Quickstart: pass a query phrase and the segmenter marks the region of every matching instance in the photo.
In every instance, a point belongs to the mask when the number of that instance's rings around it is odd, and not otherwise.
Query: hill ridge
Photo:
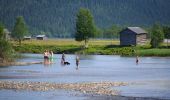
[[[94,17],[96,25],[100,28],[107,28],[113,25],[114,24],[120,25],[135,26],[146,26],[151,25],[156,22],[163,24],[169,25],[170,23],[170,10],[169,6],[170,4],[170,0],[0,0],[0,21],[1,21],[6,25],[7,29],[8,27],[11,31],[14,24],[16,16],[23,16],[25,19],[33,35],[34,34],[40,34],[41,31],[49,34],[49,36],[54,37],[72,37],[74,36],[75,26],[75,22],[76,14],[80,7],[84,7],[90,9]]]

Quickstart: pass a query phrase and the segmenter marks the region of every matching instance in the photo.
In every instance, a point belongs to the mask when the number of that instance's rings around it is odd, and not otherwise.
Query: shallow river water
[[[119,90],[122,96],[139,97],[150,97],[160,99],[170,99],[170,57],[139,57],[139,64],[135,63],[135,57],[123,57],[112,55],[80,55],[80,64],[79,69],[76,69],[75,60],[75,55],[66,55],[66,60],[71,64],[66,66],[61,65],[61,54],[54,54],[53,64],[36,64],[25,66],[18,66],[0,67],[0,81],[10,80],[11,81],[35,81],[63,83],[87,82],[116,81],[128,82],[131,83],[127,86],[113,87],[113,89]],[[13,100],[23,99],[28,98],[28,100],[32,99],[34,100],[39,99],[44,100],[48,99],[49,100],[64,99],[64,100],[68,99],[77,100],[83,99],[88,99],[88,96],[82,96],[80,92],[73,96],[74,93],[62,90],[44,92],[26,91],[22,90],[22,91],[7,90],[3,89],[0,92],[0,100],[6,99]],[[39,54],[23,54],[27,57],[17,61],[22,62],[36,62],[43,61],[43,55]]]

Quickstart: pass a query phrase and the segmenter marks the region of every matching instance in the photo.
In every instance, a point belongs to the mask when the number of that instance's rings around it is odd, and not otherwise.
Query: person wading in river
[[[44,52],[44,59],[49,59],[49,53],[46,49]]]
[[[49,58],[50,54],[48,50],[45,50],[44,55],[44,64],[46,65],[50,64]]]
[[[136,57],[136,64],[140,63],[139,62],[139,59],[137,55]]]
[[[50,56],[49,57],[50,63],[53,63],[53,55],[54,55],[52,50],[49,52]]]
[[[76,68],[78,71],[79,67],[79,58],[77,54],[76,59]]]
[[[64,64],[65,60],[65,54],[63,53],[62,55],[61,64]]]

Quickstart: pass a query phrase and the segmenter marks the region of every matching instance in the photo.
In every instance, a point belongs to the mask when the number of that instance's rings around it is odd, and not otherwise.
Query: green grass
[[[14,49],[19,52],[26,53],[43,53],[45,49],[49,50],[53,50],[55,54],[56,53],[67,53],[72,54],[76,53],[87,54],[92,54],[109,55],[113,55],[132,56],[137,56],[135,55],[144,56],[170,56],[170,48],[168,48],[163,44],[160,48],[154,49],[152,49],[148,42],[145,46],[127,47],[123,47],[119,46],[119,41],[115,40],[90,40],[89,43],[89,47],[88,49],[84,49],[83,47],[84,43],[82,42],[77,42],[72,39],[61,39],[53,40],[55,39],[51,39],[47,40],[39,40],[23,41],[21,46],[16,45],[19,43],[13,41],[12,43],[14,44]]]
[[[40,45],[44,45],[48,46],[46,45],[50,46],[48,45],[55,46],[66,46],[70,45],[79,46],[84,45],[84,44],[83,40],[82,42],[78,42],[73,39],[51,39],[43,40],[39,40],[31,39],[33,40],[28,40],[22,41],[23,46],[24,44],[35,45],[42,46]],[[119,41],[117,40],[93,40],[95,39],[89,41],[89,45],[111,45],[111,44],[115,45],[119,45]],[[15,41],[13,41],[11,42],[15,45],[17,45],[19,44]]]
[[[170,49],[142,49],[144,50],[139,50],[138,53],[140,56],[170,56]]]

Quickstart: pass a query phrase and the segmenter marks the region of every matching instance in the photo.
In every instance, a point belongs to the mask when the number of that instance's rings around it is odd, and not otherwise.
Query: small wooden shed
[[[46,35],[37,35],[36,38],[38,40],[45,40],[47,38]]]
[[[24,40],[31,40],[31,36],[24,36]]]
[[[138,45],[138,44],[142,45],[146,43],[147,39],[147,32],[143,29],[139,27],[127,27],[127,28],[121,31],[120,34],[120,45],[126,46],[131,45]]]

